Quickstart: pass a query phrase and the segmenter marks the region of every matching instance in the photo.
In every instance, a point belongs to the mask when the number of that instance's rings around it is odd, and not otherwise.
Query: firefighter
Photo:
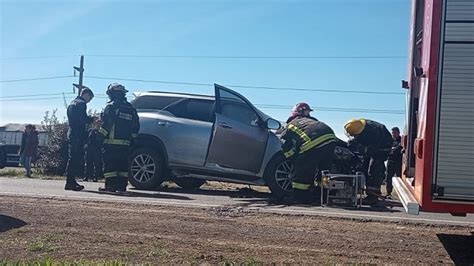
[[[101,126],[101,120],[97,119],[94,123],[93,127],[89,129],[86,147],[86,170],[85,177],[84,181],[90,181],[97,182],[99,177],[100,178],[103,176],[102,171],[103,164],[102,161],[102,138],[99,134],[99,130]]]
[[[369,205],[377,203],[378,199],[381,194],[381,185],[385,176],[385,162],[391,149],[392,143],[393,142],[391,134],[383,124],[367,119],[353,119],[348,122],[344,126],[346,133],[349,137],[353,138],[353,142],[363,145],[365,155],[369,160],[367,183],[367,196],[364,200],[364,203]]]
[[[388,157],[387,165],[386,186],[387,198],[390,198],[393,190],[392,177],[395,176],[401,177],[402,161],[402,149],[401,142],[400,131],[398,127],[394,127],[391,129],[392,133],[392,137],[393,141],[391,150]]]
[[[333,160],[336,143],[336,137],[332,129],[324,123],[310,116],[310,112],[313,111],[307,103],[299,103],[293,108],[293,112],[287,121],[287,125],[282,133],[281,137],[284,141],[282,148],[286,157],[293,161],[295,177],[292,182],[293,192],[292,202],[307,204],[319,199],[317,195],[313,190],[317,170],[319,179],[321,171],[329,169]]]
[[[139,119],[135,108],[127,101],[126,96],[127,91],[123,85],[115,83],[111,83],[108,87],[106,92],[110,100],[104,110],[102,120],[103,124],[99,130],[104,139],[103,144],[103,155],[104,167],[105,187],[99,189],[100,191],[117,192],[125,192],[128,182],[128,162],[129,148],[133,140],[137,136],[139,129]]]
[[[87,115],[87,104],[91,101],[94,96],[93,91],[84,86],[79,96],[74,99],[67,108],[67,114],[69,127],[68,134],[69,148],[68,160],[66,168],[66,181],[65,190],[81,191],[85,187],[78,184],[75,177],[83,177],[84,171],[84,146],[87,136],[86,125],[93,122],[93,118]]]

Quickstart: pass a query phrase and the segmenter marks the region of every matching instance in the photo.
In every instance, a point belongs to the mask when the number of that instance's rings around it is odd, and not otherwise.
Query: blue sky
[[[79,65],[79,54],[85,54],[85,75],[155,80],[279,87],[289,87],[336,90],[364,90],[390,92],[402,92],[399,81],[406,78],[410,12],[410,0],[404,0],[223,1],[74,1],[9,1],[1,0],[1,41],[0,80],[72,75],[72,65]],[[57,108],[59,117],[64,117],[64,103],[60,95],[50,96],[54,99],[12,101],[9,96],[34,94],[72,92],[72,84],[78,78],[64,78],[52,80],[0,83],[0,123],[21,122],[40,123],[45,111]],[[363,108],[405,110],[405,95],[351,94],[316,92],[272,91],[247,88],[233,88],[254,103],[263,104],[293,105],[297,102],[305,101],[317,107]],[[378,114],[317,111],[314,116],[331,125],[338,135],[342,135],[344,122],[354,117],[364,117],[385,123],[388,127],[397,126],[403,128],[404,116],[399,114]],[[144,57],[136,58],[98,57],[91,55],[109,55],[113,54],[144,55],[252,56],[399,56],[402,58],[369,59],[365,58],[259,59],[159,58]],[[213,87],[146,83],[122,81],[131,92],[151,90],[178,91],[194,93],[213,94]],[[103,94],[107,85],[115,80],[85,79],[84,83],[98,94]],[[279,120],[285,120],[290,110],[285,109],[261,109]],[[95,98],[89,108],[100,110],[105,104],[105,99]],[[37,56],[62,56],[49,58],[30,58]],[[68,102],[74,96],[68,94]]]

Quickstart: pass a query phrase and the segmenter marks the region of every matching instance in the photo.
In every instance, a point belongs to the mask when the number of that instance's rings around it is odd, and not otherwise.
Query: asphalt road
[[[381,204],[377,207],[364,206],[360,209],[345,209],[332,207],[310,206],[288,206],[269,203],[268,194],[250,191],[220,190],[214,190],[206,189],[190,191],[177,188],[169,188],[164,191],[144,191],[131,188],[127,194],[122,195],[98,192],[99,183],[85,183],[86,189],[80,192],[64,191],[64,181],[28,179],[0,178],[0,196],[10,196],[48,198],[82,201],[100,201],[163,205],[196,208],[224,208],[233,211],[255,211],[269,213],[299,215],[310,215],[353,219],[428,224],[464,226],[474,227],[474,215],[470,214],[466,217],[454,217],[449,214],[426,213],[422,212],[418,215],[410,215],[405,213],[401,203],[391,201],[392,207],[387,204]]]

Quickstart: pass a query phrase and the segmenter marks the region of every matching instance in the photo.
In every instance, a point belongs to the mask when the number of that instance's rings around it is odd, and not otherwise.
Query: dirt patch
[[[137,204],[86,202],[9,197],[0,197],[0,218],[14,219],[19,224],[0,233],[0,260],[41,259],[47,257],[64,261],[109,259],[137,263],[238,263],[250,264],[267,263],[427,263],[449,263],[468,264],[474,262],[474,245],[467,246],[472,240],[471,228],[412,225],[399,225],[391,223],[353,221],[320,217],[294,216],[267,214],[236,208],[193,209]]]

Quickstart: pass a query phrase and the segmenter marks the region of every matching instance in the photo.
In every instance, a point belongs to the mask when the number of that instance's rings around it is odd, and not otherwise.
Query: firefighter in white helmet
[[[132,142],[137,136],[140,127],[139,120],[136,109],[127,101],[126,96],[127,91],[123,85],[115,83],[109,85],[106,92],[109,97],[110,101],[107,105],[103,113],[102,118],[103,123],[99,131],[102,135],[104,139],[103,144],[103,151],[105,187],[98,189],[102,191],[115,192],[125,192],[128,182],[128,161],[130,146]]]

